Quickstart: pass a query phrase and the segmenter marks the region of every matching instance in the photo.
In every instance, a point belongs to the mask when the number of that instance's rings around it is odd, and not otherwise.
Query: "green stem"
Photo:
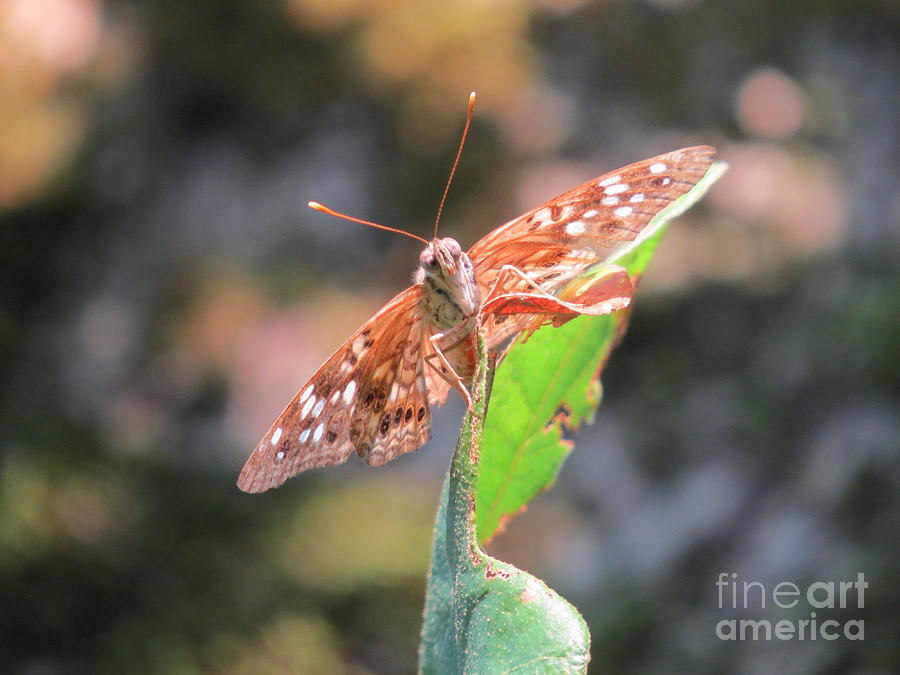
[[[485,353],[486,349],[482,337],[478,334],[476,350],[477,366],[471,389],[472,407],[464,419],[460,436],[451,462],[448,501],[447,538],[447,555],[455,569],[459,565],[473,569],[482,565],[483,552],[477,544],[475,513],[479,460],[479,446],[490,394],[495,359]]]

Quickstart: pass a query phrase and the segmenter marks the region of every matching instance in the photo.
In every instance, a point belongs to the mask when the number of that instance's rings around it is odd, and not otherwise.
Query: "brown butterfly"
[[[466,253],[452,237],[421,239],[426,245],[420,256],[414,284],[394,297],[333,354],[293,398],[256,447],[240,473],[237,486],[247,492],[263,492],[308,469],[342,463],[354,452],[374,467],[419,448],[431,438],[430,406],[443,404],[452,385],[470,403],[466,385],[474,372],[474,337],[479,322],[489,348],[496,347],[534,322],[533,313],[481,313],[488,300],[499,296],[523,298],[534,313],[540,304],[527,302],[528,297],[547,298],[592,265],[603,260],[611,247],[635,240],[656,214],[686,193],[708,172],[715,151],[711,146],[698,146],[681,149],[630,165],[578,186],[487,234]],[[608,306],[605,311],[627,305],[627,300]],[[339,215],[325,207],[311,202],[314,208]],[[471,96],[468,115],[470,120],[475,99]]]

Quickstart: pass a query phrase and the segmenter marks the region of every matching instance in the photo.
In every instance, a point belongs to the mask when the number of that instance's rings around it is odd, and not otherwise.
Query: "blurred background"
[[[427,236],[461,130],[467,93],[477,89],[479,108],[441,227],[467,246],[495,226],[571,186],[619,166],[688,144],[715,144],[732,169],[700,205],[670,228],[641,288],[629,333],[604,374],[605,400],[594,426],[583,430],[557,484],[490,545],[489,552],[542,577],[583,612],[593,631],[593,672],[888,673],[900,667],[900,393],[900,196],[900,6],[896,1],[502,0],[197,0],[1,0],[0,19],[0,671],[14,673],[406,673],[414,669],[433,514],[463,407],[455,399],[436,415],[435,440],[422,451],[375,471],[360,463],[308,474],[262,497],[241,494],[233,482],[251,448],[299,386],[358,325],[408,282],[420,249],[415,242],[324,216],[304,207],[309,200]],[[864,607],[830,612],[839,619],[865,619],[865,641],[722,642],[714,634],[720,611],[715,583],[722,571],[767,583],[854,579],[861,570],[869,582]],[[805,606],[774,617],[809,618]]]

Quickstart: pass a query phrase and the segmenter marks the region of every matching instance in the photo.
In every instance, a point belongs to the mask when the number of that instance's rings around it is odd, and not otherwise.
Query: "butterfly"
[[[476,328],[480,327],[488,348],[495,348],[533,323],[534,312],[484,314],[480,311],[490,298],[548,298],[597,262],[613,247],[637,239],[653,217],[691,189],[709,170],[715,150],[711,147],[695,145],[632,164],[580,185],[490,232],[465,252],[452,237],[426,239],[412,286],[396,295],[355,333],[324,364],[298,392],[256,446],[241,471],[237,484],[245,492],[261,492],[278,486],[301,471],[345,462],[353,453],[375,467],[422,446],[431,436],[430,406],[443,404],[452,386],[469,402],[466,385],[473,373]],[[313,202],[314,208],[335,213]]]

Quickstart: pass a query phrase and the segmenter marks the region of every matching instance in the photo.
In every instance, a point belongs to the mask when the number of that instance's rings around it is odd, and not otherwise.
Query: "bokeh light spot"
[[[778,139],[790,137],[798,132],[805,120],[805,95],[799,86],[783,72],[773,68],[762,68],[751,73],[740,86],[736,100],[736,113],[739,123],[746,133],[763,138]]]

